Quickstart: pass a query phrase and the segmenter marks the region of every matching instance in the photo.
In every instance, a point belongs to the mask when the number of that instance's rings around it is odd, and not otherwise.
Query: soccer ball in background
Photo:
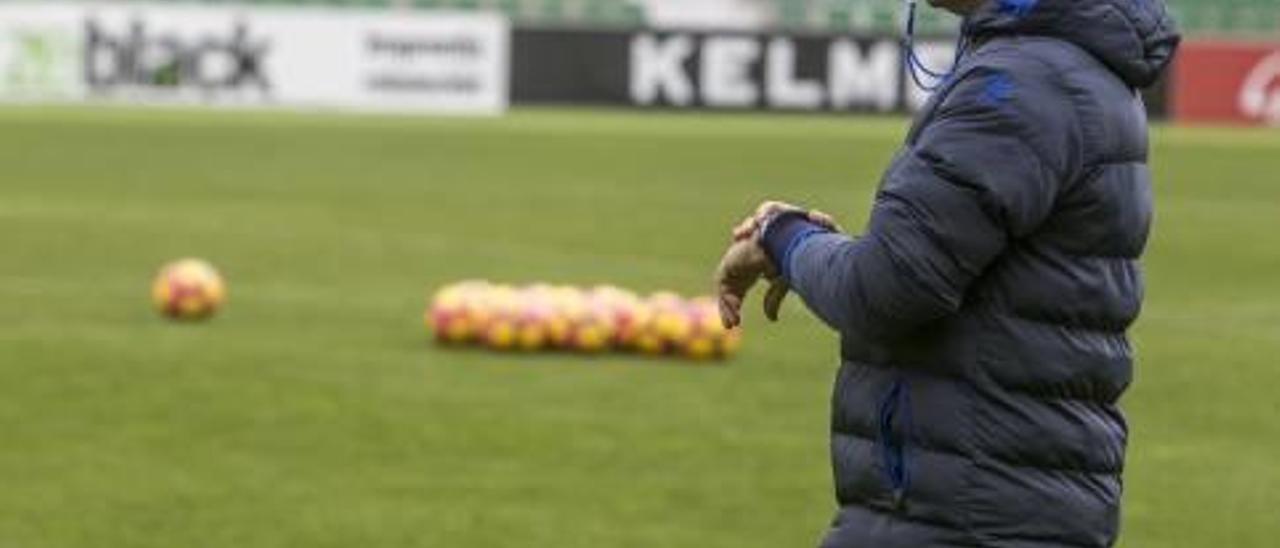
[[[706,297],[698,297],[687,303],[686,312],[688,319],[688,330],[679,342],[679,350],[684,356],[697,360],[720,359],[730,356],[737,350],[740,344],[740,332],[735,329],[726,329],[722,324],[717,304],[713,299]]]
[[[440,290],[433,298],[424,318],[427,326],[441,343],[460,344],[471,342],[480,336],[486,313],[484,300],[488,289],[488,283],[476,281],[467,281]]]
[[[169,318],[177,320],[204,320],[214,315],[225,302],[226,292],[224,281],[215,268],[207,262],[199,259],[184,259],[164,265],[156,277],[152,286],[152,299],[157,311]]]

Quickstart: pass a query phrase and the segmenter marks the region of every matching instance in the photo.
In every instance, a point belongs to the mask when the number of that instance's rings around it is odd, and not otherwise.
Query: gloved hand
[[[842,230],[830,215],[814,210],[807,210],[784,202],[766,201],[761,204],[753,215],[749,216],[735,227],[732,234],[733,242],[722,259],[715,273],[715,282],[722,322],[728,329],[741,325],[741,306],[751,288],[762,278],[771,282],[763,301],[765,316],[771,321],[777,321],[781,305],[789,291],[789,286],[779,277],[777,269],[759,243],[758,233],[771,218],[784,213],[793,212],[804,213],[811,222],[836,231]]]
[[[786,284],[778,277],[777,271],[761,246],[753,237],[732,242],[715,271],[715,282],[717,297],[722,324],[727,328],[733,328],[741,325],[741,308],[746,295],[761,278],[771,281],[765,296],[764,303],[765,315],[772,321],[776,321],[781,304],[788,291]]]

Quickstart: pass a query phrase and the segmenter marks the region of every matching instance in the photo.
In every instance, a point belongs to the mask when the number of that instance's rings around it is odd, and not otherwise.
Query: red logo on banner
[[[1182,47],[1175,66],[1173,96],[1173,111],[1176,118],[1183,121],[1206,121],[1280,125],[1280,44],[1203,41],[1190,41]]]
[[[1248,116],[1254,117],[1273,125],[1280,125],[1280,50],[1260,61],[1246,78],[1243,84],[1239,99],[1240,110]]]

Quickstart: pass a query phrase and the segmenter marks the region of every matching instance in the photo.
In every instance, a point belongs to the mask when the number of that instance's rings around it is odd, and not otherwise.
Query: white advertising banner
[[[479,13],[336,10],[276,7],[121,4],[18,4],[0,3],[0,99],[23,101],[120,100],[140,102],[327,107],[380,110],[479,113],[500,113],[508,104],[509,24],[500,15]]]

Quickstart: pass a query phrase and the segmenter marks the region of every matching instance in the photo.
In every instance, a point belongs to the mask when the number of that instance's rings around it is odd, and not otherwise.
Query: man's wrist
[[[790,257],[801,242],[813,235],[830,232],[830,230],[809,220],[808,215],[802,211],[785,211],[770,216],[762,222],[756,236],[758,242],[774,267],[775,271],[787,282],[790,278]]]

